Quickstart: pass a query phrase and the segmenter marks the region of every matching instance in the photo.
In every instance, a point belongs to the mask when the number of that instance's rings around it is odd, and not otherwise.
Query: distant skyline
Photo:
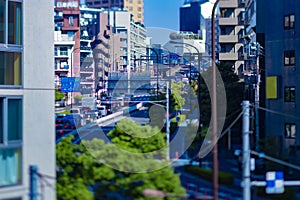
[[[144,0],[144,23],[146,27],[152,27],[165,28],[174,30],[178,31],[179,29],[179,10],[182,5],[183,5],[184,1],[185,0]]]

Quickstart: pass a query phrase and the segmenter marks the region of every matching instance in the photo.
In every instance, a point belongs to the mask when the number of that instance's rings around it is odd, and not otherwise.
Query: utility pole
[[[38,167],[35,165],[31,165],[29,168],[30,181],[29,185],[30,187],[30,191],[29,196],[30,200],[37,200],[38,195],[37,190],[38,173]]]
[[[219,171],[218,162],[218,158],[217,129],[217,100],[217,83],[216,72],[215,43],[215,12],[218,4],[220,0],[216,0],[216,1],[213,6],[211,18],[211,38],[212,58],[212,109],[212,122],[213,146],[214,144],[213,151],[213,196],[214,200],[218,200],[218,190],[219,184],[218,177]]]
[[[167,80],[166,84],[167,84],[166,90],[167,88],[166,95],[166,111],[167,109],[166,118],[166,138],[167,154],[167,158],[165,159],[169,160],[170,158],[169,146],[170,136],[170,130],[169,115],[169,83]]]
[[[250,125],[249,121],[250,116],[249,109],[250,105],[249,101],[243,101],[242,105],[243,109],[243,128],[242,132],[243,142],[243,180],[242,184],[243,188],[243,200],[250,200],[251,198],[251,189],[250,170],[250,146],[249,135]]]

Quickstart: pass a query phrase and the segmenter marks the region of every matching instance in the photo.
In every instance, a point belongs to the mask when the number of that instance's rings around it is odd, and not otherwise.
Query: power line
[[[300,120],[300,118],[292,115],[287,114],[277,111],[276,111],[269,109],[261,107],[258,107],[258,109],[263,110],[267,112],[274,113],[272,114],[277,114],[283,116],[291,118],[298,120]]]

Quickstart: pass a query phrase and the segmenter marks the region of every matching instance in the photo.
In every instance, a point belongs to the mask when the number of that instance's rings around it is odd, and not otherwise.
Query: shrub
[[[188,165],[184,167],[186,171],[195,175],[206,180],[211,181],[213,180],[213,171],[211,170],[200,168],[196,166],[192,166]],[[219,183],[223,185],[232,185],[234,182],[234,178],[233,174],[226,172],[219,172],[218,176],[219,180]]]

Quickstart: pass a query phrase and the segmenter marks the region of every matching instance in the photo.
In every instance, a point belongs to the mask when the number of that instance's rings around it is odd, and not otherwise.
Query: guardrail
[[[79,133],[77,132],[80,132],[92,127],[100,125],[100,124],[118,117],[121,116],[128,114],[136,110],[138,110],[142,108],[143,106],[142,102],[128,108],[124,108],[122,111],[119,111],[115,113],[111,114],[96,120],[88,124],[73,131],[68,133],[61,137],[56,140],[56,144],[58,144],[62,139],[71,135],[75,135]],[[76,144],[80,142],[79,140],[76,140],[72,143],[76,143]]]

